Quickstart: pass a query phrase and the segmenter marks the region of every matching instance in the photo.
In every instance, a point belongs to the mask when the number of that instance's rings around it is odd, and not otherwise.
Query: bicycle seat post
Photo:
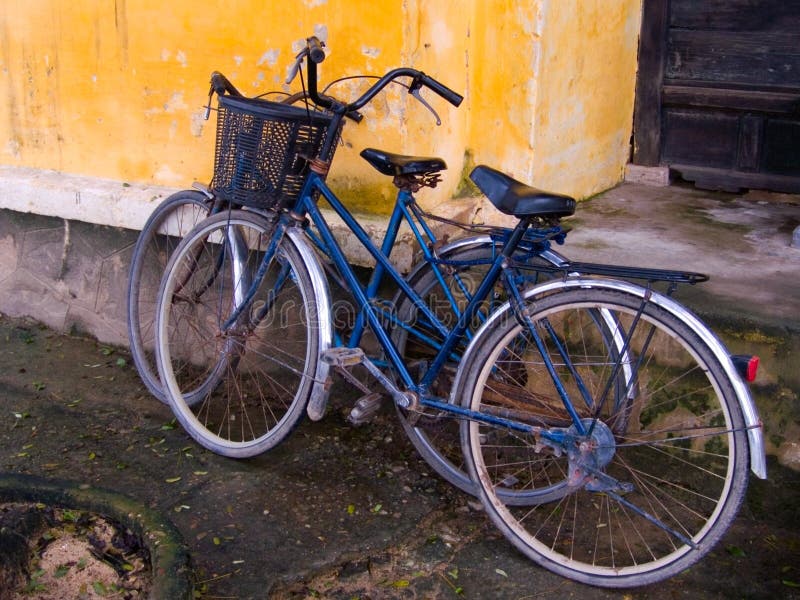
[[[512,231],[509,237],[502,248],[501,253],[504,257],[509,258],[513,255],[531,224],[531,217],[524,216],[519,219],[519,221]]]

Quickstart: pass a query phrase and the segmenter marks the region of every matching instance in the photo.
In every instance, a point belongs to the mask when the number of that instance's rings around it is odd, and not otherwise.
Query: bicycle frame
[[[319,233],[324,248],[352,293],[359,311],[357,326],[348,343],[350,347],[358,342],[366,326],[369,325],[396,372],[403,387],[415,395],[421,405],[450,413],[457,416],[537,435],[561,446],[570,435],[565,429],[546,429],[493,415],[488,415],[453,405],[441,399],[428,395],[427,391],[446,362],[455,346],[465,335],[473,318],[478,314],[481,304],[509,264],[510,258],[531,223],[524,218],[511,232],[502,249],[492,261],[488,272],[464,309],[459,315],[456,326],[450,331],[443,325],[390,262],[388,255],[395,241],[404,216],[415,234],[423,239],[407,208],[413,199],[409,193],[401,191],[381,249],[376,248],[365,231],[327,185],[321,176],[311,173],[293,210],[282,215],[266,251],[262,265],[252,282],[250,289],[225,323],[224,329],[234,326],[252,296],[287,229],[305,221],[299,216],[307,214]],[[388,333],[380,321],[383,311],[373,305],[377,290],[384,276],[389,276],[445,338],[436,356],[419,383],[415,382]],[[314,199],[317,191],[322,195],[360,242],[376,261],[375,271],[366,288],[360,283]],[[571,406],[571,402],[562,386],[558,386],[563,401],[575,419],[574,427],[582,436],[585,432],[585,427]],[[404,392],[389,389],[396,402],[406,408],[412,401]],[[434,239],[434,234],[423,220],[418,221],[426,235]],[[435,261],[430,262],[442,284],[443,277]],[[432,259],[430,252],[426,249],[426,259]],[[455,300],[450,295],[450,300],[455,308]],[[539,337],[534,329],[532,335]]]
[[[381,249],[376,248],[365,231],[320,177],[312,173],[295,212],[308,215],[321,237],[329,256],[353,294],[358,312],[357,324],[347,345],[351,347],[358,343],[366,325],[370,326],[387,356],[389,362],[396,371],[403,386],[422,395],[445,361],[453,346],[464,334],[471,318],[475,316],[480,303],[497,280],[501,267],[500,255],[495,259],[484,282],[463,311],[455,328],[451,332],[443,325],[390,262],[388,255],[396,240],[400,225],[404,217],[419,240],[423,239],[407,208],[412,199],[408,192],[400,191]],[[380,321],[383,311],[372,304],[378,288],[386,275],[391,278],[446,340],[430,368],[420,383],[416,384],[405,365],[403,360]],[[375,271],[365,289],[359,281],[316,203],[311,199],[313,191],[318,191],[376,261]],[[443,277],[437,265],[432,262],[437,278],[443,283]],[[421,244],[427,259],[433,258],[425,244]],[[422,230],[430,237],[434,236],[426,224]],[[528,224],[518,226],[520,238]]]

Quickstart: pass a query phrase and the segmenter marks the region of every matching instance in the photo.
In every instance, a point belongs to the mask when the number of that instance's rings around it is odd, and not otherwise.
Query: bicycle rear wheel
[[[442,270],[447,293],[429,264],[418,269],[408,281],[445,327],[453,328],[459,316],[453,309],[451,297],[460,312],[464,309],[488,270],[489,263],[497,254],[499,248],[489,241],[456,248],[440,257],[463,265]],[[402,426],[415,448],[437,474],[466,493],[478,496],[478,486],[473,482],[464,463],[459,421],[449,413],[414,414],[398,407],[398,415]],[[428,322],[407,296],[400,294],[395,302],[398,325],[393,331],[393,339],[408,364],[421,363],[423,369],[434,358],[443,338]],[[432,394],[449,399],[458,363],[456,359],[464,354],[469,339],[465,339],[454,351],[453,361],[447,364],[433,386]],[[552,497],[541,490],[532,493],[528,490],[507,490],[507,501],[519,504],[548,501],[562,494],[557,479],[553,482]],[[620,342],[612,337],[613,318],[606,314],[596,313],[595,324],[611,358],[618,356]],[[496,289],[485,302],[480,315],[471,328],[472,336],[486,318],[507,300],[503,286],[499,281]],[[544,259],[532,256],[526,260],[530,286],[549,276],[535,271],[535,266]],[[624,379],[627,375],[624,371],[617,374],[616,385],[612,391],[617,405],[626,401]],[[411,332],[404,327],[414,326]],[[518,364],[517,371],[525,370]]]
[[[171,406],[179,422],[199,444],[221,455],[240,458],[252,456],[270,449],[284,439],[302,419],[312,387],[319,351],[319,322],[311,279],[298,250],[288,236],[283,238],[271,263],[264,265],[264,256],[275,227],[258,214],[234,210],[209,217],[187,236],[171,258],[159,294],[156,335],[158,368]],[[230,327],[226,325],[237,306],[243,309]]]
[[[139,235],[132,254],[127,293],[127,324],[132,358],[142,381],[150,392],[161,402],[168,403],[158,375],[155,359],[155,342],[154,327],[157,295],[161,278],[164,273],[168,260],[182,239],[195,225],[208,216],[214,202],[204,194],[195,190],[183,190],[170,196],[156,208],[148,219]]]
[[[458,318],[451,301],[455,302],[458,311],[463,311],[488,269],[488,264],[498,251],[491,240],[458,247],[441,255],[442,259],[461,262],[464,266],[440,267],[444,282],[440,281],[431,265],[426,262],[409,276],[408,283],[445,327],[453,328]],[[428,412],[422,416],[397,407],[400,423],[412,444],[433,470],[451,484],[472,495],[477,495],[477,489],[465,469],[459,431],[459,421],[449,414]],[[392,331],[392,339],[409,367],[417,367],[421,375],[435,356],[444,338],[406,295],[399,292],[394,301],[394,311],[398,323]],[[455,361],[446,365],[434,385],[431,393],[448,399],[457,366]],[[484,316],[502,303],[502,285],[498,284],[498,293],[489,299],[483,312]],[[464,353],[468,339],[453,351],[456,357]],[[472,331],[476,330],[482,320],[478,317]]]
[[[625,587],[649,584],[679,573],[705,555],[729,527],[743,499],[747,481],[748,449],[744,421],[732,384],[716,356],[691,327],[661,307],[621,291],[576,288],[535,299],[531,319],[586,431],[581,433],[557,393],[530,332],[510,314],[475,343],[479,350],[464,364],[456,392],[465,406],[485,414],[499,415],[564,436],[564,443],[547,442],[547,437],[471,422],[463,424],[466,459],[490,518],[516,547],[538,564],[571,579],[606,587]],[[619,333],[630,345],[632,399],[621,412],[602,400],[618,366],[608,360],[605,345],[598,337],[594,314],[602,310],[615,315]],[[550,487],[558,479],[564,494],[551,503],[519,508],[506,501],[498,489],[534,490]],[[509,364],[517,371],[522,362],[528,376],[503,376]],[[579,378],[587,391],[588,403],[578,389]]]

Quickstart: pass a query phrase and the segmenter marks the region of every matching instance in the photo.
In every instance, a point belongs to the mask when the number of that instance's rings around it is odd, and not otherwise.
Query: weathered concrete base
[[[670,183],[670,173],[668,167],[647,167],[628,163],[625,169],[625,182],[660,187],[667,187]]]
[[[65,219],[140,230],[156,205],[177,189],[158,186],[151,186],[70,174],[49,170],[6,166],[0,165],[0,207],[24,213],[28,212]]]
[[[154,209],[177,189],[119,182],[37,169],[0,166],[0,289],[0,311],[12,316],[30,316],[60,331],[78,330],[91,334],[104,343],[127,345],[126,302],[128,271],[138,233]],[[495,210],[480,210],[479,199],[450,200],[436,207],[436,214],[464,222],[499,218]],[[326,215],[343,249],[354,264],[370,267],[375,261],[338,218],[329,211]],[[404,227],[390,256],[401,272],[407,272],[414,262],[418,248],[411,232]],[[383,237],[387,218],[378,216],[365,216],[358,219],[365,230],[378,244]],[[464,234],[437,223],[430,223],[438,236]]]
[[[15,317],[29,316],[59,331],[76,330],[90,334],[102,342],[124,346],[128,344],[126,312],[128,274],[134,248],[139,232],[125,227],[101,225],[55,217],[0,209],[0,312]],[[375,264],[373,259],[343,224],[331,218],[332,228],[344,250],[354,264],[365,266]],[[403,230],[392,252],[392,258],[401,272],[407,272],[414,262],[418,247],[410,231]],[[360,223],[377,244],[385,232],[386,219],[379,217],[362,218]],[[473,202],[463,201],[445,208],[445,212],[454,218],[469,219],[474,209]],[[158,274],[151,272],[152,290],[157,290]],[[446,234],[445,227],[434,227],[438,235]]]
[[[126,318],[126,294],[128,269],[137,232],[123,228],[97,225],[51,217],[1,210],[0,218],[0,311],[12,316],[30,316],[60,331],[78,330],[89,333],[105,343],[127,345]]]

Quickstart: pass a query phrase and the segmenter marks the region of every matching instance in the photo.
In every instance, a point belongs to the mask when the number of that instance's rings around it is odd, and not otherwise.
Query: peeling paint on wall
[[[184,100],[183,93],[181,92],[174,92],[170,97],[164,105],[164,112],[168,113],[172,113],[186,109],[188,106]]]
[[[313,28],[313,34],[323,42],[327,43],[328,39],[328,26],[325,24],[315,24]]]
[[[381,53],[380,49],[376,47],[362,46],[361,49],[362,54],[371,58],[377,58]]]
[[[397,152],[442,156],[450,166],[442,185],[424,196],[424,203],[434,205],[454,193],[462,179],[465,148],[471,149],[476,163],[487,163],[535,184],[584,197],[598,185],[611,185],[621,176],[630,132],[641,0],[620,0],[611,4],[593,0],[405,0],[399,3],[305,0],[301,4],[262,0],[243,0],[223,10],[182,0],[167,3],[90,0],[74,3],[40,0],[32,3],[4,3],[0,18],[0,163],[129,181],[181,186],[210,179],[214,140],[214,115],[207,126],[203,118],[210,71],[221,70],[248,96],[284,89],[283,80],[306,36],[314,34],[327,42],[328,59],[320,67],[321,83],[359,74],[380,75],[392,67],[411,66],[424,70],[465,96],[465,103],[457,110],[430,92],[422,93],[442,117],[442,127],[434,127],[430,113],[399,88],[390,88],[365,110],[363,124],[347,123],[330,181],[360,181],[361,186],[348,186],[362,208],[383,211],[392,185],[357,156],[367,144]],[[365,89],[363,80],[346,80],[330,89],[337,97],[352,99]]]
[[[272,68],[278,64],[278,60],[280,56],[280,50],[276,49],[272,49],[265,52],[261,57],[256,64],[257,67],[266,66]]]
[[[161,165],[154,174],[155,178],[166,183],[181,185],[179,184],[185,184],[185,176],[172,170],[172,168],[168,165]]]
[[[16,140],[11,140],[7,141],[5,149],[6,154],[10,155],[15,158],[19,158],[20,154],[20,150],[21,144]]]
[[[190,131],[192,136],[197,137],[202,137],[204,127],[206,122],[205,117],[205,113],[206,112],[202,111],[192,113],[190,123]]]

